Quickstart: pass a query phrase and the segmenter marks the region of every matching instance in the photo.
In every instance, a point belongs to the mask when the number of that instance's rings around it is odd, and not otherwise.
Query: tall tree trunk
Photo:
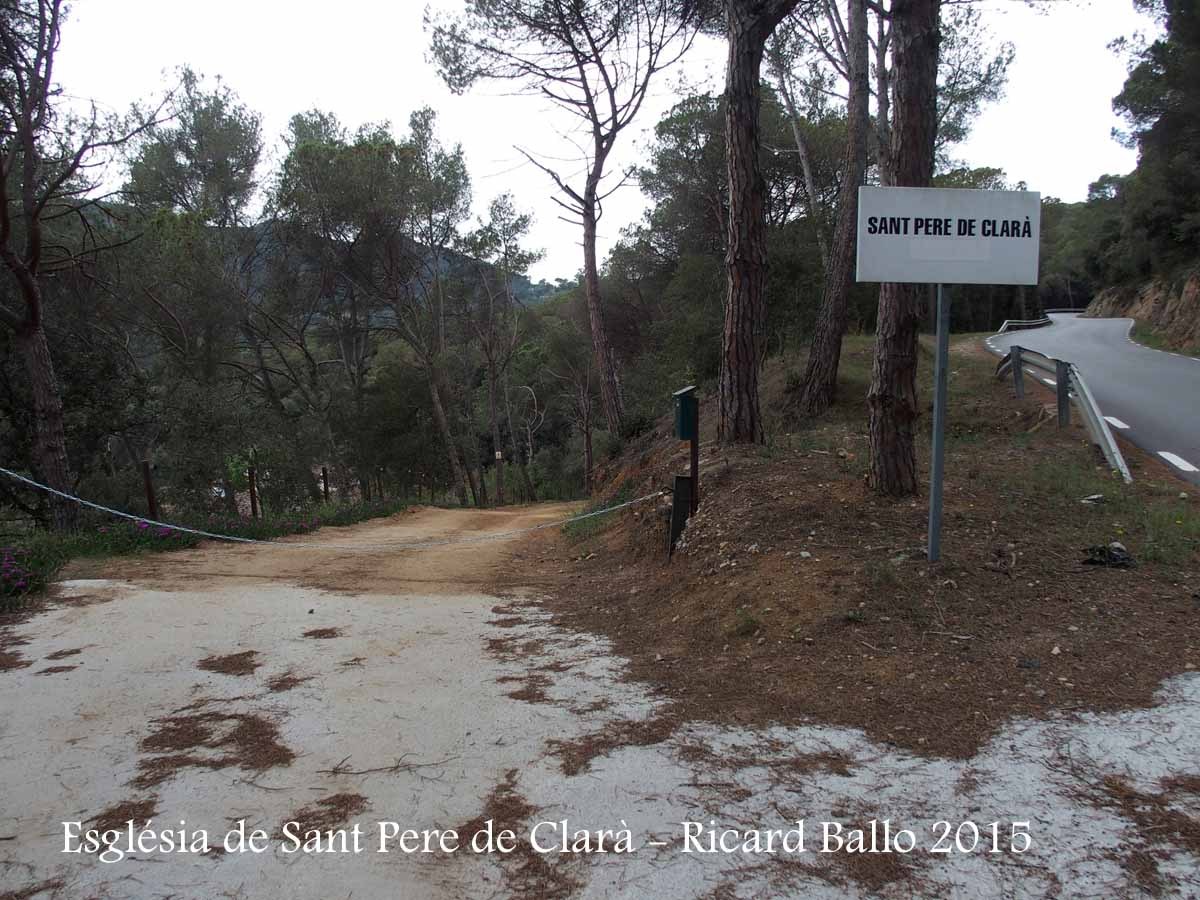
[[[847,21],[849,86],[847,109],[848,131],[833,248],[826,267],[822,301],[815,327],[798,406],[801,415],[811,417],[823,413],[835,400],[842,339],[847,327],[849,294],[854,275],[859,188],[865,177],[869,120],[869,75],[866,0],[849,0]]]
[[[494,451],[502,453],[502,446],[498,410],[498,380],[494,364],[489,363],[488,381],[489,405],[489,412]],[[504,458],[495,458],[496,476],[496,503],[500,506],[505,505],[504,480]]]
[[[765,437],[757,390],[765,321],[766,241],[765,201],[766,189],[759,158],[760,69],[766,41],[780,21],[797,5],[797,0],[727,0],[728,57],[726,91],[726,136],[729,206],[726,259],[727,291],[719,381],[718,440],[722,443],[761,443]]]
[[[830,252],[824,226],[823,213],[818,200],[815,179],[813,174],[810,150],[802,129],[802,122],[792,94],[787,73],[781,64],[774,71],[779,87],[779,92],[784,101],[801,166],[805,186],[806,206],[806,213],[814,229],[823,271],[828,272],[830,261]]]
[[[32,392],[34,419],[34,461],[38,473],[48,486],[64,493],[72,493],[72,484],[66,445],[62,400],[44,329],[39,322],[31,327],[18,329],[15,334],[15,341],[23,357]],[[74,528],[78,520],[78,509],[74,503],[51,495],[49,502],[52,526],[55,530],[66,531]]]
[[[891,143],[891,76],[887,58],[891,35],[887,17],[876,14],[877,29],[875,45],[875,74],[877,103],[875,121],[876,143],[876,157],[879,181],[882,186],[890,186],[895,183],[894,179]]]
[[[917,342],[923,285],[889,283],[881,286],[871,388],[868,393],[870,454],[869,484],[877,493],[893,496],[908,496],[918,491],[913,429],[919,414],[916,388]],[[894,65],[895,119],[892,131],[892,152],[897,186],[928,187],[932,177],[934,162],[940,0],[895,0],[892,10],[892,40]]]
[[[485,508],[489,505],[484,468],[481,459],[479,442],[467,396],[464,394],[462,412],[464,425],[466,432],[463,442],[464,453],[467,457],[467,469],[473,495],[477,508]]]
[[[227,514],[234,517],[238,515],[238,510],[235,487],[231,479],[226,475],[222,475],[222,507]]]
[[[592,340],[593,351],[600,380],[601,403],[609,432],[615,437],[621,437],[624,411],[618,368],[602,315],[596,244],[597,233],[596,206],[598,185],[589,179],[582,206],[585,290]]]
[[[465,506],[467,501],[465,486],[466,479],[454,437],[449,426],[442,399],[441,379],[440,373],[435,367],[429,367],[429,384],[433,414],[436,425],[445,445],[457,498],[460,504]]]
[[[590,497],[593,487],[592,475],[593,463],[592,429],[591,420],[591,404],[586,392],[582,392],[580,401],[582,416],[582,423],[584,450],[584,469],[585,491]]]
[[[509,392],[508,372],[506,368],[502,375],[501,387],[503,394],[505,412],[508,429],[511,453],[520,473],[524,490],[523,500],[530,502],[536,500],[536,494],[529,475],[527,461],[520,452],[514,427]]]

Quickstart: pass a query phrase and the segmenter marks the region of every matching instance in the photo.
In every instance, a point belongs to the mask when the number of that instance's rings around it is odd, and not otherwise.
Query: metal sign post
[[[936,284],[937,328],[927,555],[930,562],[940,560],[947,400],[950,303],[943,287],[948,284],[986,284],[1037,285],[1041,199],[1037,192],[860,186],[856,240],[856,279],[860,282]],[[1019,356],[1013,365],[1019,392]]]
[[[934,388],[935,392],[933,417],[927,557],[930,562],[939,561],[943,498],[944,440],[948,379],[948,349],[950,314],[950,301],[945,295],[944,285],[938,284],[936,289],[937,317],[937,346],[935,362]]]

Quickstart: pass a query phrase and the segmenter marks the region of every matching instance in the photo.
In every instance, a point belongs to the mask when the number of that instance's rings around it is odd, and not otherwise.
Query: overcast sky
[[[336,3],[307,0],[77,0],[64,32],[57,73],[67,93],[119,111],[173,84],[173,68],[184,63],[207,75],[219,75],[259,114],[270,151],[264,175],[281,154],[280,136],[292,114],[316,107],[334,112],[347,127],[387,120],[404,134],[410,112],[427,104],[437,110],[443,143],[462,143],[473,180],[476,212],[482,213],[493,196],[508,190],[536,217],[530,244],[545,249],[545,259],[533,269],[534,278],[572,277],[582,264],[578,230],[558,219],[548,178],[516,152],[514,144],[563,161],[578,158],[563,134],[573,127],[570,119],[538,99],[504,94],[499,87],[483,85],[461,98],[449,93],[426,62],[421,0],[340,0]],[[972,165],[999,166],[1034,190],[1070,201],[1083,199],[1089,183],[1105,172],[1125,173],[1134,167],[1135,155],[1112,140],[1112,99],[1123,83],[1126,65],[1105,47],[1112,39],[1149,26],[1132,11],[1132,0],[1062,1],[1038,15],[1016,0],[982,0],[996,39],[1013,41],[1017,49],[1005,98],[982,116],[971,138],[956,154]],[[678,71],[663,74],[634,127],[620,138],[612,171],[635,162],[655,122],[673,103],[680,73],[692,84],[721,89],[725,47],[715,39],[699,41]],[[599,231],[602,257],[626,225],[640,218],[646,204],[634,186],[608,200]],[[568,175],[578,174],[579,162],[546,160]],[[439,0],[433,5],[456,8],[460,0]]]

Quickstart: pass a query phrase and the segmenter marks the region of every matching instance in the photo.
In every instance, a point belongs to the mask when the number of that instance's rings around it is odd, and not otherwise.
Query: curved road
[[[1200,359],[1148,348],[1134,342],[1129,336],[1133,320],[1126,318],[1083,319],[1076,314],[1051,314],[1052,326],[994,335],[986,340],[989,350],[1003,356],[1014,343],[1077,365],[1113,431],[1165,462],[1177,476],[1200,486]]]

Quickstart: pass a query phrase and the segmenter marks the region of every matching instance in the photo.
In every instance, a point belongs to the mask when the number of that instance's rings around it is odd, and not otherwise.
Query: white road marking
[[[1159,451],[1158,455],[1182,471],[1187,472],[1196,472],[1200,470],[1187,461],[1183,459],[1176,454],[1164,451]]]
[[[1131,426],[1117,418],[1112,416],[1103,416],[1113,427],[1120,429],[1127,429]]]
[[[1037,372],[1029,368],[1025,368],[1024,372],[1043,384],[1050,387],[1056,387],[1056,381],[1040,376]]]

